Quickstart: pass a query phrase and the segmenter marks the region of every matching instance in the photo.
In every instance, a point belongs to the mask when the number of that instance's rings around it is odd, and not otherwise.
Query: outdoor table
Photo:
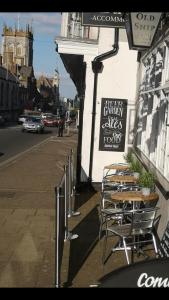
[[[158,200],[159,196],[158,194],[154,192],[150,193],[150,195],[146,196],[143,195],[141,191],[127,191],[125,192],[120,192],[112,193],[111,197],[112,201],[126,201],[133,202],[133,210],[134,208],[134,204],[137,202],[154,201]]]
[[[106,180],[110,182],[118,182],[122,184],[123,183],[134,183],[134,184],[138,182],[138,178],[136,178],[132,175],[111,175],[113,176],[108,176],[107,178],[105,177]]]
[[[119,170],[123,171],[124,170],[128,170],[129,169],[129,165],[125,164],[111,164],[113,165],[108,165],[103,168],[106,169],[110,169],[111,171],[111,169],[115,170]]]

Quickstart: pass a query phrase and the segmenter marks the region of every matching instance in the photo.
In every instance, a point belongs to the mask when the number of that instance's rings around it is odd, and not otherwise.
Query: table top
[[[123,164],[125,165],[121,164],[122,165],[118,164],[110,164],[112,165],[108,165],[103,168],[105,169],[109,169],[124,170],[128,170],[129,168],[130,167],[126,164],[127,165]]]
[[[125,192],[117,192],[112,194],[111,196],[112,200],[121,201],[149,201],[158,200],[159,196],[158,194],[153,192],[148,195],[149,196],[144,196],[141,191],[127,191]]]
[[[109,176],[105,177],[106,180],[112,182],[128,183],[136,183],[138,182],[138,178],[136,178],[132,175],[111,175],[113,176]]]

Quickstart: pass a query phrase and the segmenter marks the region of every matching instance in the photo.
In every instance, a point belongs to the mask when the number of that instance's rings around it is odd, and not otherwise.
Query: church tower
[[[9,70],[15,73],[17,73],[17,67],[20,66],[32,67],[33,61],[33,37],[32,28],[29,27],[29,25],[26,25],[26,30],[21,29],[17,28],[13,29],[12,28],[5,25],[3,28],[2,38],[2,65]]]

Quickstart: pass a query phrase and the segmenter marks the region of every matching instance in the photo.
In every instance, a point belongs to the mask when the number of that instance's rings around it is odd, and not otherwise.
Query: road
[[[53,135],[56,135],[57,131],[57,128],[45,128],[45,132],[43,134],[29,133],[23,133],[21,130],[21,125],[15,125],[7,127],[4,128],[0,127],[0,163],[24,151],[37,144]]]

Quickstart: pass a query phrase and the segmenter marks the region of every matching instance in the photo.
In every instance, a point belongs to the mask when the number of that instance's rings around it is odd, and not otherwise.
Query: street
[[[43,134],[29,133],[23,133],[21,130],[21,125],[12,125],[14,126],[4,127],[0,127],[0,163],[24,151],[37,144],[53,135],[57,134],[57,128],[55,127],[45,127],[45,131]]]

